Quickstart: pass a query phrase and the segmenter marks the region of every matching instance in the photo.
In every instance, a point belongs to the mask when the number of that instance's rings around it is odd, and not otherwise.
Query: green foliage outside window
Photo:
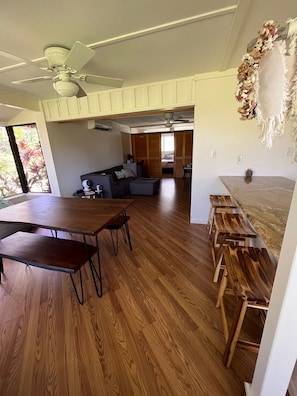
[[[50,187],[44,159],[40,143],[37,129],[35,124],[13,127],[13,132],[22,167],[24,172],[29,192],[42,192],[46,193],[50,192]],[[4,127],[0,127],[0,197],[6,197],[22,193],[23,191],[16,165],[15,158],[13,155],[6,130]]]

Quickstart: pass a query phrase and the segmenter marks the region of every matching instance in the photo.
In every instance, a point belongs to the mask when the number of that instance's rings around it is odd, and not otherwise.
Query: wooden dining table
[[[81,235],[85,246],[92,273],[97,294],[100,298],[102,295],[102,282],[99,245],[98,235],[100,231],[106,228],[106,226],[121,214],[126,216],[126,210],[134,201],[130,199],[87,199],[69,198],[50,196],[46,195],[19,203],[0,210],[0,223],[11,223],[30,224],[34,226],[50,230],[54,232],[54,236],[58,238],[58,232],[61,231]],[[8,257],[26,263],[36,262],[36,259],[20,257],[20,247],[24,238],[20,232],[11,237],[5,238],[0,245],[0,253],[1,257]],[[91,255],[95,253],[87,242],[86,236],[94,237],[95,241],[98,264],[98,269],[96,269],[91,259]],[[64,256],[63,252],[66,248],[62,240],[57,240],[56,248]],[[48,251],[48,244],[54,241],[47,241],[45,236],[42,241],[44,245],[44,252]],[[43,252],[45,262],[52,261]],[[32,240],[32,247],[36,243],[36,239],[31,236]],[[15,248],[15,257],[12,245],[20,245]],[[26,250],[31,242],[30,240],[26,242]],[[68,268],[64,266],[64,272],[68,272]],[[99,282],[99,290],[98,288],[95,276]],[[43,263],[40,263],[40,267],[44,268]],[[30,248],[31,252],[35,249]],[[54,262],[51,267],[54,268]],[[88,248],[90,252],[88,255]]]
[[[69,198],[50,196],[42,196],[37,198],[32,199],[1,209],[0,214],[0,222],[27,223],[35,226],[58,231],[63,231],[85,235],[89,235],[96,236],[106,225],[129,207],[134,201],[130,199],[89,199]]]

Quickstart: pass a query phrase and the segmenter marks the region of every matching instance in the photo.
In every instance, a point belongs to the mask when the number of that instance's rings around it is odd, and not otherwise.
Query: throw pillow
[[[119,171],[114,171],[118,180],[121,179],[125,178],[125,176],[122,171],[123,170]]]
[[[130,169],[122,169],[122,173],[123,173],[125,178],[134,177],[135,177],[135,176],[134,172]]]

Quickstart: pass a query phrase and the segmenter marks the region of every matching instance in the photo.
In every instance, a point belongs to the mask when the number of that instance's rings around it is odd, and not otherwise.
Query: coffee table
[[[158,178],[137,178],[129,183],[129,187],[131,195],[153,195],[159,191],[160,185],[160,179]]]

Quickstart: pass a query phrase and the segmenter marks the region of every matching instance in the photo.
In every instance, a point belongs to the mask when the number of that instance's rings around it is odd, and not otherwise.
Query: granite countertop
[[[244,177],[236,176],[221,176],[220,178],[230,194],[240,207],[247,218],[253,226],[258,234],[273,254],[278,261],[280,252],[294,188],[295,181],[282,177],[262,176],[253,176],[251,183],[246,183]]]

